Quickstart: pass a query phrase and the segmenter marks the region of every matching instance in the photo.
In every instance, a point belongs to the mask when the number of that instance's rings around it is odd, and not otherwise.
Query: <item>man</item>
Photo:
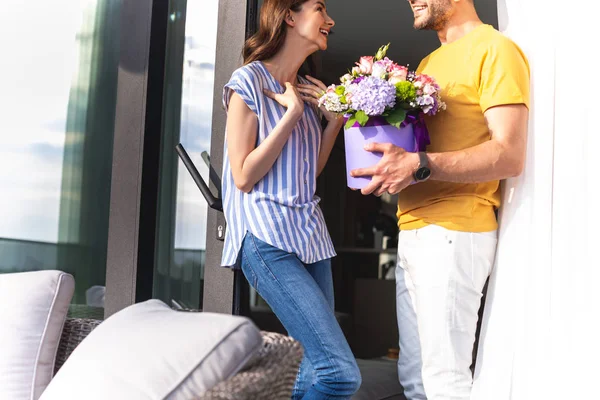
[[[399,193],[398,213],[400,233],[398,247],[398,266],[396,270],[398,323],[400,340],[399,378],[408,399],[469,399],[472,383],[470,368],[482,290],[494,262],[497,236],[496,208],[500,206],[499,180],[520,175],[523,168],[526,150],[529,98],[529,67],[525,56],[513,42],[479,19],[472,0],[408,0],[414,11],[414,28],[436,30],[442,45],[422,61],[417,71],[434,77],[442,88],[442,98],[447,104],[447,110],[426,119],[431,141],[426,153],[408,153],[390,144],[371,144],[365,149],[384,153],[381,161],[374,167],[352,171],[354,176],[372,176],[372,182],[362,190],[363,194]]]

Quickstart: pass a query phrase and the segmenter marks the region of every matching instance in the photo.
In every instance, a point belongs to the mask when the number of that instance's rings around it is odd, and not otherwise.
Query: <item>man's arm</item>
[[[524,105],[507,105],[490,108],[484,115],[491,135],[491,140],[474,147],[463,150],[444,153],[436,153],[428,154],[432,174],[430,179],[452,182],[467,183],[478,183],[504,179],[520,175],[524,167],[527,138],[528,110]]]
[[[495,106],[487,110],[484,115],[487,122],[491,137],[489,141],[464,150],[441,153],[427,153],[432,174],[430,179],[443,181],[465,183],[477,183],[504,179],[520,175],[524,167],[526,149],[528,118],[529,111],[524,104]],[[383,152],[383,158],[375,167],[353,170],[351,176],[373,176],[371,183],[362,190],[363,195],[373,193],[379,196],[386,192],[393,194],[400,192],[413,181],[413,174],[419,163],[418,154],[409,153],[393,145],[373,143],[364,148],[369,151]]]

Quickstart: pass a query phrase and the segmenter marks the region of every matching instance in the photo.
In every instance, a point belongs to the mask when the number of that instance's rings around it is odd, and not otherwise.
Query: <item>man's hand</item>
[[[392,144],[372,143],[365,145],[365,150],[372,152],[378,152],[383,153],[382,159],[374,167],[356,169],[351,171],[351,176],[355,177],[366,176],[372,176],[371,183],[361,190],[363,195],[367,195],[373,193],[377,196],[381,196],[384,193],[394,194],[398,193],[408,186],[413,180],[413,174],[419,163],[419,159],[418,154],[407,152],[403,149]]]

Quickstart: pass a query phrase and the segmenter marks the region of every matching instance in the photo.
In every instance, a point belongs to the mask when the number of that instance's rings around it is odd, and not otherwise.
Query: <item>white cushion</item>
[[[261,347],[262,339],[259,330],[248,318],[220,314],[174,311],[159,300],[150,300],[129,307],[113,315],[101,324],[75,349],[42,396],[41,400],[97,399],[126,400],[192,399],[238,372]]]
[[[0,274],[0,399],[21,400],[37,400],[52,378],[56,354],[63,326],[74,291],[74,280],[71,275],[58,271],[38,271],[20,273]]]

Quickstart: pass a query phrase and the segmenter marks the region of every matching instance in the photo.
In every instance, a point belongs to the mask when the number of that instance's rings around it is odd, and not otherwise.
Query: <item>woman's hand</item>
[[[285,85],[286,89],[283,94],[275,93],[267,89],[263,89],[264,94],[268,97],[276,101],[283,106],[287,108],[289,112],[296,117],[299,118],[301,117],[304,111],[304,101],[296,88],[290,83],[286,81]]]
[[[301,94],[303,100],[308,102],[320,108],[324,116],[328,122],[342,121],[342,117],[340,114],[332,112],[326,110],[324,106],[319,107],[318,100],[325,92],[327,88],[323,82],[319,80],[308,75],[305,77],[314,84],[298,84],[298,90]]]

